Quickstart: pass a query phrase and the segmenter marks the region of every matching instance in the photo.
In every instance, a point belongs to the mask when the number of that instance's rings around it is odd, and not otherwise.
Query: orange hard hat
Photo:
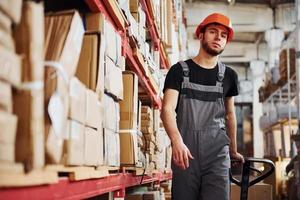
[[[225,26],[229,31],[227,39],[227,42],[229,42],[233,37],[234,32],[232,26],[230,19],[226,16],[222,14],[218,13],[213,13],[205,18],[198,26],[195,33],[198,39],[200,34],[206,26],[210,24],[215,23]]]

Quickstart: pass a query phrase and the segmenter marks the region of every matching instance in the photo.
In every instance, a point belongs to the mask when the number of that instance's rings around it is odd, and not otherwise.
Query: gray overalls
[[[223,96],[223,79],[226,68],[224,64],[218,62],[218,80],[215,86],[202,85],[189,82],[189,70],[188,65],[184,62],[179,62],[183,69],[184,75],[177,110],[177,124],[183,140],[185,144],[189,149],[195,160],[190,160],[190,165],[188,169],[182,170],[172,163],[173,176],[172,187],[172,200],[229,200],[230,183],[229,176],[230,159],[229,154],[229,146],[230,140],[226,133],[225,122],[225,110]]]

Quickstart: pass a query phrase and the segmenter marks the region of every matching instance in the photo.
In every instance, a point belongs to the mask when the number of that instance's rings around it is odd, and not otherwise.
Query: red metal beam
[[[105,178],[71,182],[66,178],[61,178],[59,183],[55,184],[39,186],[16,188],[0,189],[0,200],[13,199],[26,199],[30,200],[49,199],[81,199],[88,198],[96,196],[110,192],[120,190],[123,188],[140,185],[141,180],[143,176],[135,176],[130,173],[121,173],[119,174],[110,176]],[[151,176],[146,175],[143,179],[142,185],[156,181],[162,181],[169,180],[173,177],[171,173],[161,174],[163,173],[158,173]]]
[[[127,66],[138,75],[139,79],[139,83],[145,88],[148,95],[156,108],[160,109],[162,105],[161,99],[157,97],[157,93],[156,93],[155,89],[150,81],[146,76],[142,70],[143,66],[140,65],[134,57],[133,54],[132,50],[128,42],[124,42],[123,44],[124,52],[128,61],[130,62],[130,65]]]
[[[143,66],[139,65],[136,60],[133,56],[132,50],[129,44],[128,39],[126,35],[126,31],[121,27],[118,21],[118,18],[114,12],[111,6],[111,1],[105,0],[85,0],[85,1],[89,7],[92,12],[99,12],[103,13],[106,19],[111,23],[121,36],[122,40],[122,50],[123,54],[131,64],[130,66],[132,71],[133,71],[138,74],[139,79],[139,83],[144,87],[152,102],[155,107],[160,109],[162,104],[160,98],[158,98],[154,88],[149,80],[145,75],[142,70]],[[117,24],[116,22],[117,19]]]
[[[160,55],[161,67],[165,69],[169,68],[169,65],[166,59],[162,54],[162,50],[160,44],[160,40],[158,31],[156,26],[152,18],[151,17],[149,10],[149,6],[146,2],[146,0],[140,0],[140,3],[144,11],[146,16],[147,28],[148,28],[152,39],[154,44],[155,49],[159,51],[160,53]]]

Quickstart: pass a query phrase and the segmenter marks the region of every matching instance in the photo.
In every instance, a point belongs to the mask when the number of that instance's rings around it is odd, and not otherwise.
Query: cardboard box
[[[106,3],[105,3],[107,7],[111,10],[112,10],[112,11],[116,17],[117,18],[116,21],[118,21],[118,25],[119,23],[124,31],[126,29],[125,25],[126,27],[126,21],[125,21],[126,19],[121,9],[120,10],[119,2],[118,4],[117,0],[110,0],[105,2],[108,2]]]
[[[130,0],[130,12],[138,12],[139,4],[139,0]]]
[[[101,65],[100,58],[101,54],[100,49],[101,37],[100,33],[94,32],[87,32],[84,37],[83,42],[82,48],[78,65],[76,73],[76,78],[77,76],[79,80],[86,85],[86,87],[94,91],[96,91],[97,81],[102,81],[104,84],[104,65]],[[104,87],[101,92],[103,93],[104,91]],[[102,96],[103,94],[99,95]]]
[[[155,138],[154,134],[144,134],[143,137],[148,141],[156,142],[156,136]]]
[[[145,29],[146,25],[146,17],[145,13],[140,6],[139,8],[138,6],[138,11],[136,12],[131,12],[132,16],[134,17],[138,24],[138,31],[140,36],[143,42],[144,41],[146,40],[146,33]]]
[[[141,193],[137,193],[133,194],[126,194],[126,195],[125,199],[128,200],[143,200],[143,194]]]
[[[73,77],[70,82],[69,94],[70,96],[70,105],[69,118],[77,121],[83,124],[85,124],[86,120],[86,99],[87,101],[86,92],[86,87],[75,77]]]
[[[248,200],[272,200],[272,186],[268,184],[261,183],[257,183],[249,188],[248,193]],[[231,200],[239,200],[240,198],[240,187],[234,184],[231,184]]]
[[[16,141],[16,162],[21,162],[25,164],[25,170],[37,169],[41,169],[44,165],[45,161],[44,128],[44,96],[43,87],[38,88],[39,84],[37,84],[35,88],[30,89],[30,87],[23,86],[23,89],[13,90],[13,110],[14,114],[18,117],[18,121]],[[32,83],[31,88],[34,84]]]
[[[103,131],[102,129],[96,130],[92,128],[88,127],[85,127],[85,133],[84,137],[85,137],[84,160],[84,164],[90,166],[96,166],[103,165]]]
[[[81,50],[84,33],[84,29],[82,21],[80,16],[77,11],[72,10],[70,11],[65,11],[54,13],[47,15],[45,19],[45,51],[46,49],[45,58],[48,61],[55,61],[59,62],[66,72],[68,79],[75,75],[78,62]]]
[[[141,124],[142,118],[141,117],[142,113],[141,110],[142,112],[141,106],[142,108],[142,104],[140,100],[138,100],[138,118],[137,116],[138,122],[138,129],[140,132],[141,128]]]
[[[154,124],[152,120],[142,120],[141,125],[143,127],[152,127],[153,129],[154,125]]]
[[[154,109],[153,112],[153,122],[154,132],[155,134],[158,133],[160,125],[160,120],[161,122],[160,117],[160,110],[156,109]]]
[[[135,38],[137,40],[139,36],[139,27],[137,22],[134,17],[133,17],[131,13],[129,13],[128,16],[128,20],[130,24],[130,26],[128,28],[129,36],[131,36]]]
[[[67,132],[69,137],[68,138],[65,142],[65,146],[64,153],[62,161],[63,164],[68,165],[74,165],[78,166],[84,164],[84,158],[85,150],[84,146],[85,142],[84,139],[85,129],[84,125],[77,122],[73,120],[68,120]]]
[[[120,69],[121,67],[121,69],[123,73],[126,69],[126,58],[123,56],[121,56],[119,60],[120,61],[119,64]]]
[[[172,157],[172,147],[170,146],[169,145],[166,149],[166,164],[165,168],[167,169],[171,169]]]
[[[116,32],[114,28],[109,21],[105,21],[105,32],[104,36],[106,41],[106,46],[105,53],[118,67],[120,62],[121,56],[122,43],[120,35]]]
[[[1,11],[11,18],[11,21],[12,19],[14,23],[19,23],[19,22],[21,18],[22,0],[1,0],[0,3],[0,11]]]
[[[24,2],[22,10],[22,17],[20,23],[15,27],[14,32],[14,36],[16,47],[16,52],[19,54],[24,56],[22,61],[22,82],[39,81],[44,80],[44,22],[44,11],[42,3],[28,2]]]
[[[63,154],[63,150],[64,140],[67,139],[65,136],[58,132],[56,132],[51,124],[51,122],[50,121],[45,123],[45,127],[46,147],[45,149],[46,153],[46,163],[49,164],[57,164],[61,163],[62,156]],[[67,128],[67,122],[63,122],[63,125],[66,129],[64,130],[67,137],[67,131],[66,133]],[[65,119],[66,121],[68,120],[66,119]]]
[[[102,130],[103,114],[103,106],[98,99],[98,97],[96,93],[94,91],[87,89],[87,93],[86,98],[87,96],[86,105],[86,125],[92,128],[98,129],[101,128]]]
[[[120,154],[120,161],[121,165],[136,165],[138,162],[138,146],[137,135],[136,130],[120,130]]]
[[[118,67],[116,67],[116,66],[112,60],[108,57],[106,57],[105,62],[106,62],[105,67],[105,92],[106,92],[112,95],[117,100],[123,100],[123,89],[122,70]]]
[[[123,71],[123,80],[124,88],[126,88],[126,90],[124,90],[124,96],[123,101],[120,102],[120,129],[130,129],[137,130],[137,126],[138,98],[138,78],[134,73],[129,71],[125,71],[124,73]]]
[[[142,106],[142,113],[149,113],[152,117],[152,111],[150,107],[148,106]]]
[[[165,170],[166,156],[166,148],[164,148],[160,151],[156,151],[156,166],[159,171],[163,171]]]
[[[142,111],[141,117],[141,121],[146,120],[153,120],[153,117],[151,113],[143,113]]]
[[[4,80],[16,86],[20,85],[21,81],[21,69],[22,71],[21,64],[21,57],[1,46],[0,47],[0,79]]]
[[[108,129],[104,129],[104,160],[105,158],[104,164],[108,166],[120,166],[120,141],[119,134],[112,131]]]
[[[9,113],[12,113],[12,88],[10,84],[0,81],[0,110],[3,110]]]
[[[0,30],[4,32],[2,33],[11,34],[12,30],[12,22],[8,16],[7,16],[2,12],[0,12]]]
[[[103,106],[104,104],[104,119],[103,126],[105,129],[109,129],[113,131],[114,132],[119,132],[120,111],[120,108],[119,103],[114,101],[113,98],[105,94],[104,97]]]
[[[158,191],[147,191],[149,192],[145,192],[143,196],[143,200],[160,200],[160,192]]]
[[[2,46],[6,48],[6,49],[12,51],[10,52],[15,52],[15,47],[14,40],[11,34],[6,32],[2,30],[1,31],[1,26],[0,29],[0,46]]]
[[[15,162],[15,143],[17,127],[17,117],[14,115],[6,112],[0,111],[0,128],[1,126],[0,133],[0,162],[4,161],[5,162]]]
[[[153,128],[154,127],[144,127],[142,126],[141,130],[143,133],[144,134],[153,134],[154,133]]]
[[[104,15],[101,13],[91,13],[93,14],[88,14],[85,16],[86,28],[87,31],[93,31],[97,32],[104,33],[105,19]]]
[[[63,142],[67,137],[67,131],[66,133],[67,126],[67,122],[69,111],[69,95],[68,93],[69,87],[68,83],[56,69],[49,67],[45,68],[45,96],[44,101],[46,109],[45,110],[45,124],[46,158],[46,162],[49,164],[57,164],[61,162],[61,160],[63,149]]]

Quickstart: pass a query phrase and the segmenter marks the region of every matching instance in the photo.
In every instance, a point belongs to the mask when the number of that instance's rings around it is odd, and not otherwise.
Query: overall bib
[[[188,169],[182,170],[172,163],[173,176],[172,185],[172,200],[229,200],[230,183],[229,176],[230,159],[229,154],[229,148],[230,140],[226,133],[225,122],[225,110],[223,96],[223,79],[226,68],[224,64],[218,62],[218,68],[217,81],[215,86],[210,86],[197,84],[189,82],[189,70],[188,65],[184,62],[178,62],[182,65],[184,75],[177,110],[177,125],[185,144],[189,149],[194,158],[193,160],[190,160],[190,165]]]

